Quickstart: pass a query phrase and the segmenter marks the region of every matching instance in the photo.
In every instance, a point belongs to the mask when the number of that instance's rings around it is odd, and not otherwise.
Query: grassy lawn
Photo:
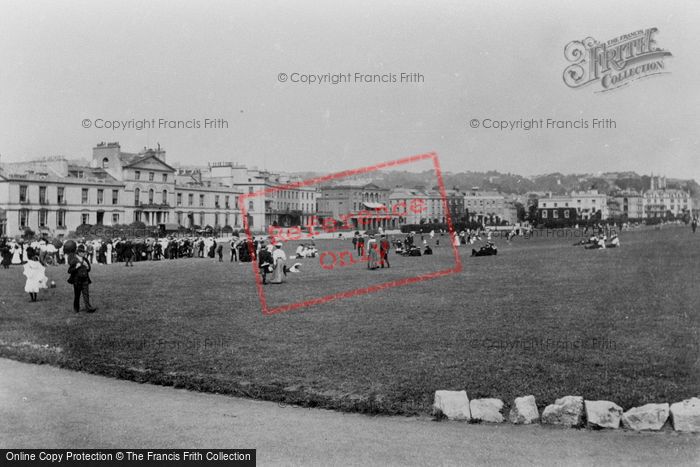
[[[20,266],[0,271],[0,356],[147,382],[315,406],[373,413],[428,413],[435,389],[466,389],[470,397],[500,397],[508,404],[516,396],[534,394],[542,407],[565,395],[581,395],[588,399],[609,399],[626,408],[650,402],[676,401],[700,394],[700,317],[700,235],[693,236],[688,227],[622,233],[622,248],[595,252],[572,246],[574,239],[547,238],[500,240],[497,257],[470,258],[471,248],[462,247],[463,273],[271,316],[262,315],[249,264],[220,263],[209,259],[191,259],[94,267],[91,292],[99,311],[93,315],[71,313],[72,291],[66,281],[65,265],[47,270],[59,287],[41,292],[39,303],[30,303]],[[445,240],[433,257],[392,258],[392,269],[367,272],[363,263],[330,271],[321,269],[317,260],[304,260],[303,274],[291,275],[286,285],[269,285],[265,288],[271,307],[450,267],[454,262]],[[319,249],[337,251],[350,248],[349,240],[316,241]],[[288,255],[296,247],[286,244]]]

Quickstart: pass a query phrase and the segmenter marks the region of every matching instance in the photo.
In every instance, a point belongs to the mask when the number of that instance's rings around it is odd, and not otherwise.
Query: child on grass
[[[30,246],[27,250],[27,261],[24,265],[24,275],[26,276],[25,291],[30,294],[30,298],[32,302],[36,302],[38,297],[38,293],[41,288],[48,288],[47,285],[48,279],[45,274],[45,267],[39,262],[38,253],[32,248]]]

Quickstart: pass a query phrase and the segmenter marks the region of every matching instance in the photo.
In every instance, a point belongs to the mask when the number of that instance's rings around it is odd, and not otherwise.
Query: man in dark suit
[[[388,258],[390,247],[390,243],[386,235],[382,235],[380,243],[380,260],[381,268],[384,268],[384,263],[386,263],[388,269],[390,265]]]
[[[84,257],[85,253],[85,248],[82,244],[76,251],[74,242],[68,241],[73,244],[68,246],[68,261],[69,266],[68,273],[70,276],[67,282],[73,285],[74,293],[73,309],[77,314],[80,310],[80,297],[82,295],[86,311],[93,314],[97,309],[91,305],[89,293],[89,284],[91,284],[89,273],[91,269],[90,262]],[[66,246],[64,246],[64,253],[66,250]]]
[[[274,261],[273,257],[271,252],[267,249],[264,241],[262,241],[260,245],[260,251],[258,255],[258,264],[259,268],[262,278],[262,283],[267,284],[266,280],[267,274],[272,272]]]

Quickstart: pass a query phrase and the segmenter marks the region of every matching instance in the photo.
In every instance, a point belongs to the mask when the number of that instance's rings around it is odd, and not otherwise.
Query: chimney
[[[163,162],[166,162],[166,151],[162,149],[161,148],[160,143],[157,143],[157,148],[155,152],[155,156],[160,160]]]

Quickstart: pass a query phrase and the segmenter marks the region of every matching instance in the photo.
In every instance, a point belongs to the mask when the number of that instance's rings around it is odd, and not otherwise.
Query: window
[[[205,213],[201,212],[199,214],[199,222],[200,226],[204,226],[204,214]]]
[[[82,204],[88,204],[88,189],[86,188],[82,188],[81,199]]]
[[[215,213],[214,220],[214,224],[215,226],[219,226],[219,213]]]
[[[45,186],[40,186],[39,189],[39,200],[40,204],[47,204],[47,199],[46,195],[47,191],[47,187]]]
[[[112,216],[112,225],[115,225],[119,223],[119,214],[117,213],[113,213]]]
[[[177,221],[178,225],[182,225],[182,217],[183,213],[181,212],[177,212]]]
[[[140,175],[141,175],[140,171],[136,170],[134,173],[134,176],[136,180],[140,180]]]
[[[148,200],[149,204],[153,204],[154,202],[154,191],[155,190],[151,189],[149,191],[149,196]]]
[[[81,216],[81,223],[84,224],[88,224],[89,220],[89,214],[87,213],[83,213]]]
[[[190,193],[188,195],[188,205],[191,206],[193,205],[193,195],[194,194]]]
[[[204,206],[205,195],[204,194],[200,194],[199,197],[199,206],[202,207]]]
[[[57,227],[65,227],[65,211],[63,210],[58,210],[56,216],[56,221]]]
[[[103,204],[104,202],[104,190],[102,189],[98,189],[97,192],[97,204]]]
[[[254,188],[251,186],[250,186],[248,191],[250,195],[251,194],[254,192]]]
[[[28,202],[27,193],[27,186],[23,185],[22,184],[19,188],[19,202],[22,203],[26,203]]]
[[[548,214],[546,210],[543,210],[542,213],[542,218],[545,219],[548,217]]]
[[[220,197],[219,195],[215,195],[215,207],[218,208],[219,206]]]
[[[47,225],[48,211],[44,209],[43,209],[39,211],[39,225],[40,227],[44,227]]]
[[[571,218],[570,217],[570,212],[568,209],[564,211],[564,217],[567,219]]]
[[[154,172],[149,172],[149,181],[154,181]]]
[[[119,192],[117,189],[113,189],[112,192],[112,204],[115,205],[119,204]]]
[[[225,224],[226,226],[230,225],[230,218],[228,213],[226,213],[225,216]]]
[[[168,204],[168,192],[167,190],[163,190],[162,193],[162,204]]]
[[[238,209],[238,196],[235,196],[234,199],[234,209]]]
[[[65,192],[65,188],[63,187],[57,187],[57,203],[60,204],[65,204],[65,195],[64,197]]]
[[[19,212],[19,226],[22,227],[26,227],[28,222],[29,211],[26,209],[21,209]]]
[[[136,222],[140,222],[142,217],[142,212],[140,211],[135,211],[134,214],[134,221]]]
[[[254,203],[253,201],[249,201],[249,204],[248,208],[250,211],[254,210]]]
[[[163,183],[167,183],[168,175],[166,174],[162,174],[162,181]]]
[[[228,196],[225,196],[225,208],[228,209],[230,208],[230,196],[226,195]],[[228,222],[227,223],[228,225]]]
[[[140,189],[138,188],[136,188],[134,192],[134,203],[137,207],[140,203]]]
[[[553,218],[555,218],[555,219],[559,217],[559,215],[558,217],[559,211],[557,210],[553,210]]]
[[[177,207],[182,205],[182,193],[177,193],[176,200]]]
[[[107,169],[109,165],[109,158],[105,157],[102,161],[102,168]]]

